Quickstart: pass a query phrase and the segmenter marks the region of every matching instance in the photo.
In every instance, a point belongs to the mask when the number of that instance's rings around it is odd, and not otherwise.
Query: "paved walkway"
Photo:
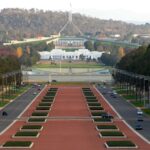
[[[0,111],[0,133],[10,125],[13,121],[17,119],[17,118],[21,113],[28,105],[34,98],[35,96],[37,96],[32,94],[36,91],[37,93],[37,89],[36,88],[32,88],[30,89],[26,92],[20,96],[15,99],[17,100],[15,100],[2,109]],[[2,116],[2,112],[5,111],[9,114],[6,116]]]
[[[138,119],[137,113],[137,109],[131,104],[118,95],[117,96],[116,98],[111,97],[111,96],[112,89],[111,88],[107,88],[106,86],[106,88],[98,87],[98,89],[101,93],[105,93],[103,95],[107,100],[117,111],[123,118],[124,120],[134,128],[137,123],[142,125],[143,129],[144,130],[138,130],[138,132],[142,135],[148,140],[150,141],[150,117],[146,116],[148,115],[143,115],[143,120],[145,121],[141,122],[137,122],[137,117]]]
[[[40,132],[40,136],[37,138],[26,138],[16,139],[20,141],[23,140],[29,140],[34,142],[32,150],[62,150],[106,150],[104,143],[108,140],[113,140],[110,138],[100,138],[99,133],[95,128],[96,124],[93,122],[84,97],[82,91],[82,86],[59,86],[57,94],[55,100],[49,113],[48,119],[46,123],[41,123],[44,129]],[[122,132],[127,136],[126,140],[131,140],[138,145],[138,150],[149,150],[150,145],[148,144],[134,133],[118,116],[103,98],[100,94],[95,88],[91,87],[94,94],[98,99],[107,112],[113,114],[116,119],[113,124],[117,125]],[[22,125],[27,124],[26,119],[22,121],[16,121],[13,126],[8,129],[3,135],[0,135],[0,144],[2,144],[8,140],[17,140],[11,137],[19,130]],[[24,114],[19,118],[28,118],[35,109],[35,108],[41,100],[44,95],[45,95],[46,91],[49,87],[47,87],[37,98]],[[115,138],[115,140],[120,140],[120,138]],[[129,150],[128,148],[123,150]],[[116,148],[112,150],[117,150]]]

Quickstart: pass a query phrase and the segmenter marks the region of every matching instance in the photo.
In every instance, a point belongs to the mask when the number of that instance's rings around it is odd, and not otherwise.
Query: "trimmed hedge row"
[[[47,116],[48,114],[48,112],[34,112],[33,111],[32,116]]]
[[[38,133],[37,131],[21,131],[17,132],[14,136],[16,137],[20,136],[18,137],[22,136],[26,136],[25,137],[27,136],[28,137],[35,137],[39,134]]]
[[[21,127],[21,130],[35,130],[33,129],[38,130],[42,129],[42,126],[41,125],[25,125]]]
[[[107,141],[106,144],[110,147],[136,147],[136,145],[131,141]]]
[[[47,120],[44,118],[30,118],[29,117],[28,122],[45,122]]]
[[[3,147],[30,147],[32,143],[31,141],[7,141],[4,145],[3,143]]]
[[[111,119],[107,118],[94,118],[94,122],[111,122]]]
[[[121,132],[119,131],[102,131],[99,133],[103,136],[110,136],[114,137],[117,136],[121,137],[125,135]]]
[[[111,130],[115,129],[113,130],[118,129],[115,125],[97,125],[97,129],[101,130],[104,129],[109,129],[107,130],[111,129],[113,129]]]

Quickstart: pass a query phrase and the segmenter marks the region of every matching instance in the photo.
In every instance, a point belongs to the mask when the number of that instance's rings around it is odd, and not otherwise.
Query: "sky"
[[[60,11],[69,11],[70,9],[70,4],[71,2],[72,12],[74,13],[78,12],[85,15],[102,19],[107,19],[120,20],[129,22],[138,23],[137,24],[150,22],[150,0],[123,0],[125,1],[119,0],[1,0],[0,5],[0,9],[7,8],[26,8],[24,9],[36,8],[45,10]]]

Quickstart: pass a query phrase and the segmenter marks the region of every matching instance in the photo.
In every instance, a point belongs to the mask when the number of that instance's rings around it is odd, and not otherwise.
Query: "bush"
[[[94,99],[90,99],[92,100],[87,100],[88,103],[92,102],[95,103],[93,102],[98,102],[98,100]]]
[[[104,110],[103,107],[99,106],[91,106],[90,108],[89,106],[90,110]]]
[[[106,114],[106,112],[102,111],[104,112],[91,112],[92,116],[100,116],[104,114]]]
[[[102,131],[99,133],[103,136],[115,136],[113,137],[118,136],[124,136],[124,134],[122,132],[118,131]]]
[[[29,146],[33,143],[30,141],[7,141],[4,145],[3,143],[3,147],[31,147]]]
[[[42,99],[42,102],[51,102],[52,104],[53,100],[52,98],[52,100],[48,99]]]
[[[41,102],[41,104],[40,102],[38,106],[51,106],[51,103],[47,103]]]
[[[36,110],[49,110],[51,108],[49,107],[43,106],[45,107],[41,106],[36,107]]]
[[[115,129],[114,130],[118,128],[114,125],[97,125],[97,128],[100,129],[109,129],[107,130],[111,129]]]
[[[28,137],[32,136],[35,137],[39,134],[38,133],[37,131],[21,131],[17,132],[14,136],[30,136]]]
[[[33,111],[32,116],[47,116],[48,114],[48,112],[34,112]]]
[[[94,118],[94,121],[97,122],[111,122],[111,119],[107,118]]]
[[[28,122],[45,122],[46,119],[44,118],[30,118],[29,117]]]
[[[95,95],[91,92],[83,92],[86,97],[89,96],[93,96]]]
[[[110,147],[136,147],[136,145],[131,141],[107,141],[106,144]]]
[[[101,106],[100,103],[96,102],[91,103],[90,101],[88,104],[88,106]]]
[[[25,125],[21,127],[21,130],[35,130],[33,129],[38,130],[39,130],[43,127],[40,125]]]

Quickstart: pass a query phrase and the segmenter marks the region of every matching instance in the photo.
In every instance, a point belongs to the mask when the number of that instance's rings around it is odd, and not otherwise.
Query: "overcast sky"
[[[64,11],[68,11],[70,8],[70,2],[72,6],[73,13],[78,12],[86,15],[95,17],[103,19],[108,19],[121,20],[135,22],[139,23],[142,22],[142,23],[149,22],[150,24],[150,0],[123,0],[125,1],[119,0],[1,0],[0,5],[0,9],[7,8],[28,8],[26,9],[35,8],[47,10]]]

